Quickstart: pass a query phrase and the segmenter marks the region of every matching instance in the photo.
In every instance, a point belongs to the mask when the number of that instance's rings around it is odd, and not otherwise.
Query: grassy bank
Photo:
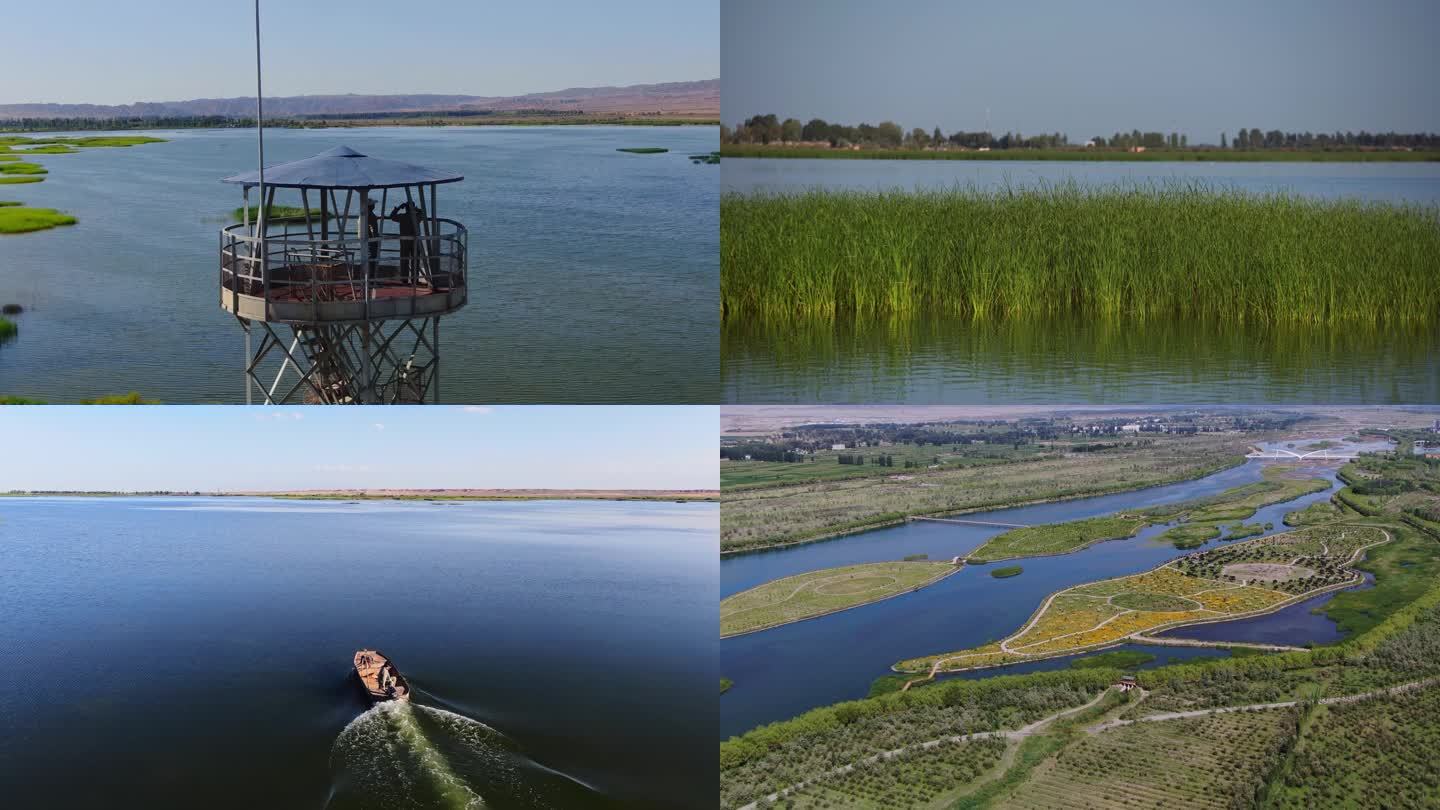
[[[958,571],[957,567],[941,562],[910,561],[872,563],[820,570],[774,580],[723,599],[720,605],[720,632],[722,637],[752,632],[848,609],[918,589]]]
[[[1145,162],[1423,162],[1440,160],[1440,151],[1284,150],[1158,149],[1135,153],[1129,151],[1091,148],[1049,149],[996,149],[984,152],[973,150],[930,151],[915,149],[839,149],[811,146],[724,144],[721,149],[722,158],[793,158],[816,159],[1038,161]]]
[[[1440,209],[1427,207],[1251,195],[1196,186],[1137,187],[1090,190],[1066,185],[1035,191],[811,192],[786,195],[723,195],[721,206],[721,310],[727,319],[963,317],[975,319],[1058,316],[1184,318],[1257,323],[1433,323],[1440,319]]]
[[[301,221],[305,221],[306,213],[303,207],[280,205],[272,205],[267,208],[267,221],[275,223]],[[246,206],[234,208],[231,214],[232,219],[237,222],[244,221],[246,216]],[[252,223],[257,220],[261,207],[257,204],[249,207],[249,219]],[[311,220],[318,222],[320,218],[320,212],[318,207],[311,210],[309,215]],[[338,216],[334,211],[327,211],[327,219],[332,219]]]

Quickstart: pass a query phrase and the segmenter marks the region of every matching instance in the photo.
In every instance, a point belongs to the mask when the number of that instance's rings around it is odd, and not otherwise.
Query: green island
[[[1366,549],[1392,541],[1391,528],[1346,524],[1310,528],[1253,539],[1182,557],[1145,573],[1066,588],[1049,596],[1023,628],[1005,639],[982,647],[903,661],[894,666],[897,671],[930,674],[997,666],[1064,655],[1110,646],[1154,632],[1194,623],[1225,620],[1267,613],[1326,591],[1358,584],[1362,577],[1351,567]]]
[[[629,147],[625,148],[619,148],[615,151],[636,154],[653,154],[668,153],[669,148],[651,147]]]
[[[1196,547],[1220,535],[1219,521],[1247,519],[1260,507],[1293,499],[1329,488],[1329,482],[1322,478],[1298,478],[1284,467],[1273,466],[1265,469],[1264,480],[1230,489],[1213,496],[1154,507],[1115,515],[1014,529],[995,536],[967,556],[970,561],[989,562],[1024,557],[1070,553],[1097,542],[1132,537],[1146,526],[1177,521],[1182,523],[1161,534],[1159,539],[1174,543],[1177,548]]]
[[[284,205],[271,205],[266,210],[268,220],[275,223],[301,221],[306,219],[306,211],[304,207]],[[248,212],[245,206],[235,208],[231,213],[231,217],[235,222],[243,221],[248,213],[251,222],[257,220],[260,212],[260,206],[256,204],[248,207]],[[309,218],[319,221],[320,213],[317,207],[309,212]],[[327,218],[334,218],[339,215],[332,211],[327,211]]]
[[[48,171],[44,166],[22,160],[21,156],[70,154],[89,147],[125,147],[147,143],[163,142],[163,139],[141,136],[114,136],[35,138],[19,136],[0,136],[0,184],[19,184],[39,182],[46,178]],[[24,207],[20,202],[0,202],[0,234],[16,234],[38,231],[77,223],[75,217],[53,209]]]
[[[721,201],[721,317],[766,323],[821,319],[840,322],[944,317],[983,320],[1011,318],[1186,319],[1220,323],[1309,324],[1435,324],[1440,317],[1440,211],[1434,206],[1260,195],[1193,185],[1138,186],[1089,190],[1067,182],[1040,190],[834,191],[764,194],[725,193]],[[1356,283],[1354,267],[1369,267],[1364,283]]]
[[[720,694],[723,694],[733,687],[733,681],[725,678],[720,678]]]
[[[1293,511],[1286,514],[1283,519],[1284,524],[1288,526],[1301,526],[1316,525],[1333,521],[1343,517],[1338,507],[1328,500],[1311,504],[1302,509]]]
[[[1152,654],[1133,650],[1114,650],[1093,655],[1081,657],[1071,661],[1069,666],[1073,669],[1099,668],[1106,667],[1120,669],[1132,669],[1156,660],[1156,656]]]
[[[1017,565],[995,568],[990,571],[990,576],[994,578],[1009,578],[1017,576],[1023,573],[1023,567]]]
[[[1077,420],[1067,416],[1035,420],[975,422],[961,419],[917,428],[906,426],[801,426],[787,429],[784,437],[721,436],[721,485],[725,505],[721,517],[721,552],[731,554],[821,540],[916,519],[964,517],[965,513],[1121,492],[1198,478],[1244,463],[1249,443],[1293,422],[1290,414],[1263,412],[1176,417],[1160,432],[1138,436],[1122,434],[1123,419]],[[1086,529],[1120,526],[1122,533],[1149,517],[1139,515],[1110,524],[1100,523]],[[1050,538],[1054,554],[1074,546],[1073,532]],[[995,561],[1015,555],[992,553],[994,546],[971,555],[978,561]],[[1034,540],[1051,532],[1026,532]]]
[[[34,208],[7,204],[6,207],[0,207],[0,234],[13,234],[37,231],[74,224],[78,221],[72,216],[53,209],[45,208]]]
[[[6,340],[12,338],[18,334],[18,327],[12,320],[0,315],[0,341]]]
[[[1238,523],[1229,527],[1223,539],[1227,541],[1237,540],[1260,535],[1273,528],[1273,523],[1260,524],[1258,523]]]
[[[871,563],[820,570],[774,580],[723,599],[720,604],[720,632],[722,638],[762,630],[859,606],[919,589],[958,571],[959,567],[946,562],[904,561]]]

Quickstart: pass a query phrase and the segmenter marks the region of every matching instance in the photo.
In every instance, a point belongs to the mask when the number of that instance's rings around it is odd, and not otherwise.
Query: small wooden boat
[[[356,674],[370,701],[375,703],[393,700],[406,701],[410,700],[410,688],[405,678],[388,658],[377,650],[363,649],[356,652],[354,658],[354,666]]]

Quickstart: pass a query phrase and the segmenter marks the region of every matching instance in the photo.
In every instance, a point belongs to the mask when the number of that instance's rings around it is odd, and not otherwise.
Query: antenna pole
[[[256,70],[256,127],[257,131],[259,188],[260,206],[257,219],[257,234],[260,240],[262,271],[262,279],[265,274],[266,253],[264,243],[266,228],[266,192],[264,174],[263,104],[261,69],[260,20],[260,0],[254,1]]]

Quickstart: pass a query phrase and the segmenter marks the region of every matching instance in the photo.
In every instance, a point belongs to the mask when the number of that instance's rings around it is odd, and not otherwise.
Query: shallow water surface
[[[912,320],[900,323],[840,324],[808,321],[786,324],[762,324],[730,317],[722,324],[722,376],[726,403],[900,403],[922,405],[1223,403],[1409,404],[1440,401],[1440,328],[1401,329],[1370,326],[1277,329],[1251,325],[1160,320],[1124,323],[1068,318],[992,322]]]
[[[716,127],[558,127],[405,127],[266,131],[267,164],[301,159],[342,144],[371,155],[461,172],[466,180],[439,189],[439,215],[464,222],[469,229],[470,295],[466,309],[442,320],[442,395],[447,402],[714,403],[718,394],[718,166],[693,165],[686,155],[715,149]],[[183,130],[154,133],[170,142],[40,157],[50,172],[44,183],[5,187],[0,196],[77,215],[79,225],[0,239],[0,302],[25,305],[18,338],[0,347],[0,394],[63,402],[135,390],[168,403],[243,402],[241,328],[218,305],[218,233],[241,202],[240,190],[219,180],[255,168],[255,133],[245,130]],[[669,147],[668,154],[632,155],[615,149],[633,145]]]
[[[538,502],[519,503],[305,502],[155,498],[78,499],[0,498],[6,561],[0,572],[0,646],[9,651],[8,688],[0,697],[0,791],[15,806],[123,806],[239,808],[530,808],[709,807],[714,805],[713,732],[715,668],[714,535],[718,518],[714,504]],[[374,646],[392,657],[415,689],[414,703],[367,708],[350,669],[355,648]]]
[[[997,640],[1018,629],[1050,592],[1077,584],[1144,571],[1188,553],[1153,539],[1168,527],[1152,525],[1133,538],[1100,543],[1071,554],[1015,560],[1025,571],[1015,578],[991,578],[989,566],[972,566],[921,590],[846,611],[720,641],[720,673],[735,684],[720,700],[721,739],[821,706],[865,696],[874,678],[889,674],[897,661],[932,653],[968,648]],[[726,596],[779,577],[833,566],[897,559],[922,552],[937,560],[965,554],[1005,529],[919,521],[832,540],[724,558],[721,564],[721,593]],[[1122,510],[1203,497],[1259,479],[1264,463],[1253,461],[1199,480],[1101,497],[970,514],[967,518],[1033,525],[1093,517]],[[1334,624],[1327,617],[1308,613],[1323,597],[1270,615],[1247,620],[1231,640],[1259,640],[1282,634],[1290,645],[1335,640]],[[1329,490],[1263,508],[1245,522],[1275,524],[1269,534],[1287,530],[1281,521],[1285,513],[1331,497]],[[1066,667],[1073,656],[974,671],[956,677],[974,677]],[[1139,649],[1160,656],[1151,666],[1192,657],[1222,654],[1215,651],[1126,645],[1117,649]],[[1335,482],[1333,470],[1317,466],[1306,471]],[[1208,625],[1220,637],[1231,623]]]

